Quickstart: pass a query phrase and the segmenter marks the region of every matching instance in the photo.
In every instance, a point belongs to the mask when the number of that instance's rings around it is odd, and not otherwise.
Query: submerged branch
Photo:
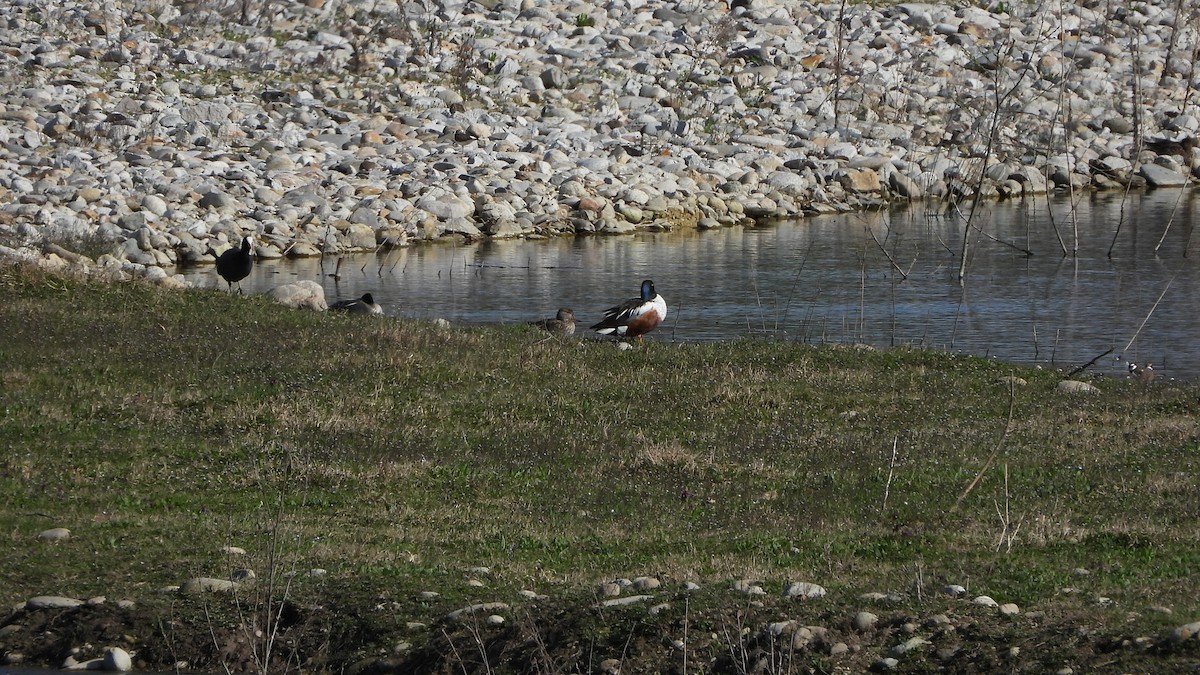
[[[1122,351],[1122,353],[1128,350],[1136,339],[1163,298],[1166,294],[1178,273],[1178,271],[1167,283],[1163,290],[1158,297],[1128,343]]]
[[[1109,349],[1096,356],[1086,363],[1073,369],[1066,374],[1066,378],[1070,378],[1095,364],[1098,361],[1105,356],[1113,352],[1114,348],[1109,348]]]
[[[904,279],[908,279],[908,274],[896,261],[892,255],[880,241],[871,228],[867,225],[866,229],[876,244],[892,266]]]
[[[1022,253],[1027,257],[1031,257],[1035,254],[1030,250],[1012,242],[1006,241],[992,235],[983,230],[976,225],[972,224],[970,225],[986,238],[994,242],[1011,248]]]

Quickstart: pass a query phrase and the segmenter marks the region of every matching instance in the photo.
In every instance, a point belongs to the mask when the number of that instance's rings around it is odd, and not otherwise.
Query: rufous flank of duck
[[[1130,361],[1128,365],[1129,373],[1140,381],[1147,383],[1152,382],[1156,378],[1157,373],[1149,362],[1141,366]]]
[[[576,318],[572,309],[564,307],[558,309],[554,318],[546,318],[531,322],[529,323],[555,335],[564,336],[569,336],[574,334],[575,330]]]
[[[368,292],[358,298],[342,300],[336,302],[329,306],[329,310],[344,312],[355,314],[383,314],[381,306],[375,302],[372,294]]]
[[[667,307],[664,297],[657,293],[652,280],[647,279],[642,282],[640,297],[630,299],[605,311],[603,319],[590,328],[599,334],[631,337],[635,337],[641,342],[642,336],[656,329],[666,319]]]

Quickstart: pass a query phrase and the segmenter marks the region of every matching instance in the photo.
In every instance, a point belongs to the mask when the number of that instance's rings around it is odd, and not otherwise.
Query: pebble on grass
[[[865,631],[874,627],[878,620],[878,616],[873,613],[865,611],[861,611],[855,614],[853,623],[856,630]]]
[[[1064,380],[1059,382],[1056,388],[1059,393],[1068,394],[1098,394],[1102,391],[1093,385],[1085,382],[1074,380]]]
[[[218,593],[230,592],[238,588],[238,584],[231,580],[202,577],[198,577],[187,580],[178,588],[178,592],[184,595],[194,595],[207,592]]]
[[[1020,609],[1015,603],[1006,603],[999,605],[998,609],[999,615],[1006,617],[1014,617],[1020,614]]]
[[[808,582],[797,582],[791,584],[783,593],[784,597],[807,599],[814,599],[826,596],[826,589],[820,585]]]
[[[72,608],[80,606],[84,604],[83,600],[61,596],[35,596],[27,600],[24,607],[29,610],[46,609],[57,609]]]
[[[38,539],[45,542],[56,543],[68,540],[71,536],[71,532],[68,528],[62,527],[55,527],[39,533]]]

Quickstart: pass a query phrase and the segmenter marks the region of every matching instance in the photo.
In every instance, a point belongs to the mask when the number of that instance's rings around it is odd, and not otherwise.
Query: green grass
[[[191,612],[154,592],[193,576],[221,576],[244,564],[259,572],[328,569],[326,577],[298,576],[287,594],[302,603],[395,602],[402,616],[426,622],[471,601],[515,601],[519,588],[569,598],[613,577],[659,576],[673,592],[684,579],[722,590],[741,577],[762,580],[774,596],[791,581],[814,581],[830,589],[830,605],[848,610],[863,591],[898,593],[916,603],[952,582],[1031,610],[1114,627],[1148,605],[1168,606],[1177,624],[1200,614],[1195,542],[1200,538],[1200,397],[1195,386],[1100,379],[1097,397],[1056,394],[1059,374],[944,353],[906,349],[882,351],[750,341],[678,346],[654,341],[625,353],[604,342],[555,340],[526,327],[441,330],[429,323],[291,311],[254,298],[207,292],[170,292],[138,284],[109,285],[4,266],[0,276],[0,599],[11,605],[40,594],[137,599],[169,615]],[[347,630],[369,643],[396,641],[389,620]],[[74,538],[59,546],[36,542],[37,532],[53,526],[69,527]],[[740,611],[745,597],[716,593],[696,606]],[[1001,439],[1001,452],[978,486],[954,506]],[[474,566],[491,567],[483,589],[465,584]],[[248,549],[248,560],[230,560],[220,550],[226,543]],[[998,379],[1008,374],[1029,381],[1012,392]],[[999,546],[1007,504],[1012,546]],[[441,635],[432,630],[417,640],[434,650]],[[1114,610],[1088,605],[1100,595],[1114,599]],[[434,600],[415,600],[424,589],[442,593]],[[358,656],[374,654],[370,644],[356,644]]]

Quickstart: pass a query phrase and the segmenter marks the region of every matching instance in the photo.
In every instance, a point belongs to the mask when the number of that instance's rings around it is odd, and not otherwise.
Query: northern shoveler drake
[[[1155,379],[1157,374],[1154,370],[1152,364],[1148,363],[1140,366],[1131,362],[1128,365],[1129,373],[1134,377],[1143,382],[1149,383]]]
[[[253,265],[252,252],[253,240],[252,236],[245,236],[242,241],[240,247],[228,249],[217,255],[210,245],[209,252],[217,256],[216,263],[217,274],[226,281],[231,292],[233,283],[239,282],[239,293],[241,292],[240,281],[250,275]]]
[[[345,312],[355,314],[382,314],[382,308],[374,300],[372,294],[368,292],[355,299],[340,300],[329,306],[329,310]]]
[[[667,309],[664,297],[657,293],[652,280],[644,280],[641,285],[641,296],[626,301],[605,311],[604,318],[590,328],[600,334],[636,337],[640,343],[643,335],[657,328],[666,319]]]
[[[571,309],[565,307],[557,310],[555,318],[544,318],[530,323],[555,335],[566,336],[574,335],[575,329],[576,317]]]

